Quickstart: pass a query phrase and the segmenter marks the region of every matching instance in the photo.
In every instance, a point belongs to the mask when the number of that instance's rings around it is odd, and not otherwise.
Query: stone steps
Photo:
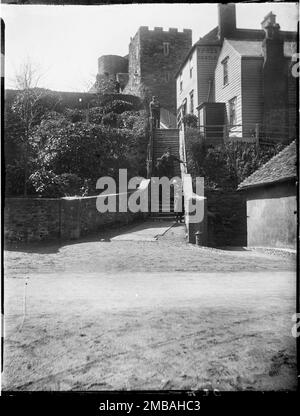
[[[159,158],[170,148],[172,154],[178,158],[179,158],[179,133],[178,129],[155,129],[154,133],[153,148],[153,154],[154,164],[158,158]],[[155,212],[150,214],[152,219],[159,220],[174,220],[176,214],[174,211],[174,203],[171,198],[169,211],[167,212],[162,211],[163,206],[161,201],[155,201],[155,206],[159,208],[159,212]],[[180,166],[179,162],[174,162],[174,176],[177,176],[181,177],[181,173]]]

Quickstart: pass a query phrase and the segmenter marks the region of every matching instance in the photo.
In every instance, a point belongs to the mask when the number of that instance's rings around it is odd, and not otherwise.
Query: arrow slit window
[[[170,43],[168,42],[163,42],[163,52],[164,56],[169,56],[170,52]]]

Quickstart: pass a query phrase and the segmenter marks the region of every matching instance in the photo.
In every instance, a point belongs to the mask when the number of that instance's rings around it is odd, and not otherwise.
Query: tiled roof
[[[198,44],[205,43],[207,41],[219,42],[217,43],[221,42],[220,41],[218,37],[218,27],[216,27],[213,29],[204,36],[197,41],[196,43]]]
[[[296,144],[294,140],[291,144],[286,147],[279,153],[243,181],[238,187],[238,189],[242,189],[255,187],[273,183],[279,182],[290,179],[296,178]]]
[[[212,44],[215,45],[221,45],[220,41],[218,37],[218,27],[215,27],[203,37],[199,39],[196,43],[194,43],[190,49],[181,63],[175,75],[175,79],[179,73],[184,66],[187,61],[197,47],[197,46],[202,45]]]
[[[209,32],[195,43],[194,43],[181,63],[175,75],[175,79],[176,78],[193,52],[197,46],[206,45],[221,45],[221,42],[218,36],[218,25]],[[261,29],[240,29],[238,28],[233,32],[232,37],[234,39],[241,39],[237,42],[248,44],[248,42],[252,42],[254,39],[254,43],[259,43],[261,49],[261,43],[265,36],[265,31]],[[279,31],[285,40],[284,45],[284,52],[285,56],[291,56],[291,53],[289,52],[289,48],[286,44],[296,44],[297,40],[297,33],[288,31]],[[247,46],[244,47],[247,49]]]
[[[259,57],[263,57],[262,45],[262,41],[243,40],[239,40],[227,39],[227,42],[242,56]],[[284,41],[284,54],[286,57],[290,57],[297,51],[297,46],[296,42]]]

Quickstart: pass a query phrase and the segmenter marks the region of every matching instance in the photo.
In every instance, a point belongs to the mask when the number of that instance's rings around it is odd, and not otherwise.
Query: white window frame
[[[221,63],[222,63],[223,77],[223,86],[225,86],[229,84],[229,76],[228,65],[229,57],[225,57],[227,58],[223,59]]]
[[[236,113],[237,107],[237,96],[234,97],[228,101],[229,120],[229,123],[230,127],[234,127],[237,123],[237,111]],[[232,114],[233,112],[233,116]],[[233,110],[235,111],[232,111]]]
[[[194,90],[191,90],[189,94],[190,98],[190,114],[194,114]]]

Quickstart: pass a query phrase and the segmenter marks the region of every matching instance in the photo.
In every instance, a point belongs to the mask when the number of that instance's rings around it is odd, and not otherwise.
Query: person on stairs
[[[152,120],[153,124],[153,128],[160,128],[160,103],[157,96],[153,96],[152,99],[152,101],[150,103],[150,116]]]
[[[165,153],[159,158],[157,159],[156,170],[158,176],[161,177],[165,176],[169,178],[169,179],[173,177],[174,177],[174,162],[176,161],[184,164],[184,162],[175,156],[171,154],[171,148],[169,147]]]

